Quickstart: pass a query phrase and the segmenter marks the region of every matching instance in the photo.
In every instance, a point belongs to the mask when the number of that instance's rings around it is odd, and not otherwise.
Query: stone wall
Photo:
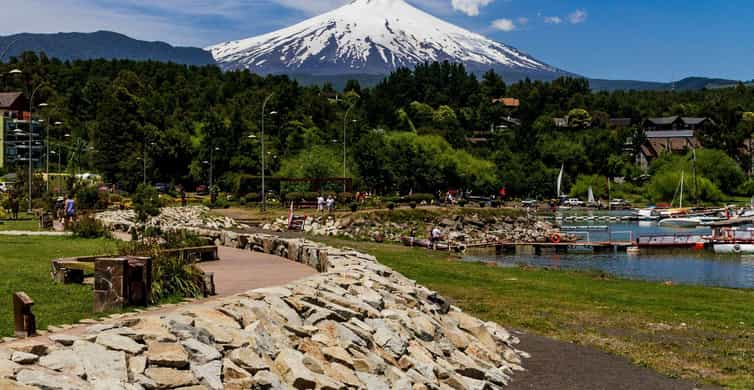
[[[263,234],[240,235],[230,232],[215,233],[219,244],[279,255],[315,267],[321,274],[279,287],[255,290],[218,300],[178,307],[168,313],[132,316],[92,326],[81,336],[50,335],[55,344],[22,343],[0,353],[0,389],[24,389],[26,385],[50,389],[340,389],[355,388],[378,389],[496,389],[506,385],[515,371],[520,370],[525,353],[516,349],[517,338],[495,323],[482,321],[464,313],[437,294],[381,264],[372,256],[347,249],[338,249],[299,239],[285,239]]]

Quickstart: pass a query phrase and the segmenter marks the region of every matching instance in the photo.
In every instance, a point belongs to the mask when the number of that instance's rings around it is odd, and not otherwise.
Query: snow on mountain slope
[[[418,63],[437,61],[463,62],[471,71],[484,71],[491,68],[499,70],[548,75],[566,73],[517,50],[441,20],[410,5],[403,0],[354,0],[348,4],[330,12],[312,18],[287,28],[252,38],[222,43],[207,48],[224,69],[248,69],[257,73],[342,74],[386,74],[400,67],[412,67]]]

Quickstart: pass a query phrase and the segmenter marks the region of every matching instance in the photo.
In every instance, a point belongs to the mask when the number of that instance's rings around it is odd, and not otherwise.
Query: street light
[[[210,170],[209,172],[210,176],[210,191],[212,191],[213,183],[213,173],[214,155],[214,151],[219,151],[220,149],[219,147],[215,147],[211,149],[211,155],[209,164]]]
[[[274,95],[274,93],[270,93],[265,99],[262,106],[261,129],[261,154],[262,176],[262,211],[266,211],[266,199],[265,176],[265,146],[264,137],[265,132],[264,121],[266,114],[266,106],[269,101]],[[275,115],[278,113],[276,111],[272,111],[269,115]]]
[[[45,181],[46,187],[46,192],[49,193],[49,183],[50,179],[49,174],[49,156],[50,152],[49,143],[49,123],[44,120],[43,118],[38,121],[47,124],[46,130],[47,128],[46,135],[46,147],[45,145],[46,151],[45,155],[46,157],[46,177]],[[37,106],[42,109],[49,107],[49,103],[41,103]]]
[[[344,188],[342,192],[346,192],[346,183],[345,179],[347,174],[346,171],[347,140],[346,136],[347,126],[347,122],[348,116],[353,108],[355,107],[357,101],[354,101],[347,110],[344,116],[343,135],[343,180],[344,178],[343,185]]]

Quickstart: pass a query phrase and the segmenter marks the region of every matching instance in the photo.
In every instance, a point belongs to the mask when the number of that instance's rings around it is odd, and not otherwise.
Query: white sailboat
[[[589,186],[588,191],[588,199],[587,201],[589,205],[593,205],[597,203],[596,202],[594,195],[592,186]]]
[[[681,178],[679,187],[680,191],[679,204],[679,209],[670,209],[661,213],[663,215],[668,217],[663,219],[658,222],[658,226],[674,227],[681,228],[694,228],[700,225],[704,221],[699,217],[693,217],[673,216],[685,214],[687,210],[683,208],[684,175],[683,170],[681,173]]]
[[[562,194],[561,191],[563,175],[564,175],[564,163],[561,167],[560,173],[559,173],[557,181],[557,197],[560,198]]]

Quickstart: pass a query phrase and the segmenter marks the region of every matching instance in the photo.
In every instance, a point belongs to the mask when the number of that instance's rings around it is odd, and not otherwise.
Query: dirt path
[[[527,372],[515,373],[512,383],[505,389],[510,390],[552,389],[565,390],[625,390],[642,389],[667,390],[720,389],[714,386],[699,386],[687,381],[668,378],[650,369],[635,365],[626,359],[600,351],[594,348],[527,334],[516,334],[521,340],[519,348],[531,354],[533,358],[523,361]]]

